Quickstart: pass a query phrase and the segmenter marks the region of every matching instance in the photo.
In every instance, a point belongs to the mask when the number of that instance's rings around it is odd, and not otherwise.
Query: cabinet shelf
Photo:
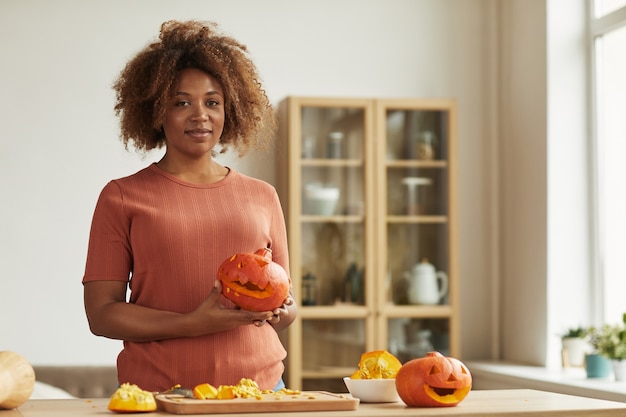
[[[300,163],[304,167],[359,167],[363,166],[363,161],[360,159],[302,159]]]
[[[387,223],[403,223],[412,224],[416,223],[433,224],[444,224],[448,222],[448,216],[424,215],[392,215],[387,217]]]
[[[355,215],[334,215],[330,216],[312,215],[301,215],[301,223],[325,223],[329,222],[336,223],[358,223],[363,222],[365,216]]]
[[[346,304],[338,304],[340,305],[324,306],[299,306],[299,316],[303,319],[335,319],[339,316],[345,319],[362,319],[371,314],[371,310],[363,306],[350,305]],[[341,309],[340,312],[337,310]]]
[[[386,168],[440,168],[442,169],[447,168],[448,164],[446,160],[386,160]]]
[[[380,314],[389,318],[450,318],[454,313],[454,309],[448,305],[426,306],[401,306],[390,304],[388,304],[381,308]]]
[[[411,348],[417,334],[430,334],[433,347],[454,357],[459,354],[457,243],[456,232],[456,102],[448,99],[393,99],[289,97],[279,103],[279,148],[287,151],[277,156],[277,187],[285,212],[289,240],[290,272],[300,313],[286,331],[280,333],[288,352],[285,377],[287,385],[292,389],[332,390],[332,383],[342,383],[341,378],[352,374],[363,352],[385,349],[397,353],[402,362],[418,355]],[[442,272],[449,279],[433,284],[440,289],[424,298],[411,289],[410,271],[422,261],[432,263],[439,277]],[[317,187],[337,189],[340,197],[324,197],[329,200],[335,199],[334,210],[319,210],[321,196],[312,197],[310,190]],[[421,302],[432,302],[436,305],[414,305]],[[333,213],[327,216],[312,213]]]

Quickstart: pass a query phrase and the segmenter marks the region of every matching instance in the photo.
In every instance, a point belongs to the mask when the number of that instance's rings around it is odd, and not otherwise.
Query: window
[[[609,14],[625,6],[626,6],[626,0],[596,0],[594,5],[595,7],[594,14],[596,18],[599,18]]]
[[[594,129],[595,203],[596,264],[598,296],[596,300],[599,306],[596,310],[598,322],[620,322],[623,314],[626,310],[626,232],[626,55],[626,0],[594,0],[590,28],[593,68],[592,86],[594,105]]]

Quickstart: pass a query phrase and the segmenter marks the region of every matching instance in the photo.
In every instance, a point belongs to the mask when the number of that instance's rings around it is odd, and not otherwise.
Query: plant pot
[[[587,341],[581,338],[573,337],[571,338],[565,336],[562,340],[562,361],[564,367],[583,367],[584,365],[585,355],[591,351],[591,347]]]
[[[611,362],[612,367],[615,379],[615,381],[626,381],[626,360],[620,360],[612,359]]]
[[[611,375],[612,367],[611,361],[606,357],[599,354],[587,354],[585,357],[585,369],[587,378],[607,378]]]

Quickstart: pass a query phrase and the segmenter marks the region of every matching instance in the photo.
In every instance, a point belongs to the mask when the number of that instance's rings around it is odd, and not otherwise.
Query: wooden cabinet
[[[385,348],[404,361],[417,357],[430,348],[452,356],[459,356],[455,191],[456,106],[454,100],[428,99],[362,99],[287,97],[279,106],[279,141],[275,152],[278,163],[278,188],[285,211],[289,241],[291,274],[299,307],[299,316],[283,337],[288,349],[286,380],[289,388],[343,390],[342,378],[355,370],[362,352]]]

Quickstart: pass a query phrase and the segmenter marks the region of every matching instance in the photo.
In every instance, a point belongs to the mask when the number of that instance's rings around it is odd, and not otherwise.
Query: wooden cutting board
[[[321,411],[339,411],[354,410],[358,408],[359,400],[347,394],[336,394],[320,391],[304,391],[294,395],[287,395],[263,394],[262,399],[252,398],[240,398],[224,400],[202,400],[186,398],[179,395],[159,394],[155,396],[159,409],[174,414],[209,414],[213,413],[220,414],[258,412],[274,412]]]

